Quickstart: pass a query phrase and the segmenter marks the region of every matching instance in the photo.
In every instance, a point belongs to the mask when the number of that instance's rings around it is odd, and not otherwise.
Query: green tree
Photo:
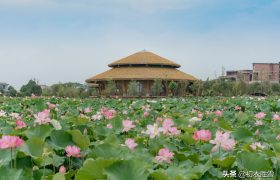
[[[197,80],[199,81],[195,81],[192,86],[191,89],[194,95],[197,96],[201,96],[203,93],[203,88],[204,82],[201,80]]]
[[[15,89],[14,87],[10,86],[8,87],[7,96],[14,97],[16,97],[18,93]]]
[[[91,96],[92,93],[93,95],[93,90],[92,90],[85,85],[78,83],[69,82],[67,83],[61,83],[55,84],[50,87],[43,90],[43,95],[46,96],[51,96],[66,97],[85,98]]]
[[[112,80],[108,80],[105,90],[105,94],[108,95],[115,95],[116,91],[116,83]]]
[[[280,95],[280,84],[278,83],[273,83],[271,86],[271,88],[273,95]]]
[[[191,86],[190,82],[186,81],[180,81],[178,87],[178,92],[179,96],[185,96],[187,92],[190,93],[191,89],[189,88],[191,88],[190,84]]]
[[[22,86],[20,90],[20,93],[24,96],[31,96],[33,94],[37,96],[40,96],[42,93],[42,88],[37,84],[35,80],[30,80],[27,84]]]
[[[171,91],[172,92],[172,96],[174,96],[175,95],[178,88],[178,84],[176,82],[172,81],[171,81],[168,86],[168,87]]]
[[[55,96],[55,93],[54,95],[51,88],[46,88],[42,90],[42,96]]]
[[[244,80],[240,80],[238,81],[233,83],[232,90],[232,95],[244,95],[248,94],[248,84],[243,81]]]
[[[131,96],[137,96],[138,92],[137,94],[137,82],[135,81],[130,81],[128,85],[128,94]]]
[[[152,95],[157,96],[161,96],[159,95],[163,92],[163,88],[162,81],[161,80],[155,80],[151,88],[151,91]]]

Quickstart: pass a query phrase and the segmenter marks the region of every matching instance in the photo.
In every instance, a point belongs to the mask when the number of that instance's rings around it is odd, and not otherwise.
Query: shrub
[[[137,91],[137,82],[135,81],[130,81],[128,85],[128,94],[131,96],[136,96],[138,94]]]
[[[159,95],[163,92],[163,88],[162,81],[161,80],[155,80],[151,88],[151,91],[152,95],[157,96],[161,96]]]
[[[172,96],[174,96],[175,95],[178,88],[178,84],[176,82],[172,81],[171,81],[168,86],[168,87],[171,91],[172,92]]]
[[[178,85],[178,95],[181,96],[185,96],[187,92],[190,92],[191,90],[190,88],[189,90],[190,84],[188,81],[180,81]]]
[[[108,95],[115,95],[116,91],[116,85],[114,81],[112,80],[108,80],[105,90],[105,94]]]

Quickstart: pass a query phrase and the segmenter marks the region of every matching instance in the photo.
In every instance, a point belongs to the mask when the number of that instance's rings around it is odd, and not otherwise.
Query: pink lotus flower
[[[157,126],[159,125],[155,124],[153,125],[147,125],[147,130],[144,132],[142,133],[149,135],[151,139],[155,138],[156,136],[160,136],[160,133],[163,132],[163,128]]]
[[[81,113],[80,116],[81,118],[90,119],[87,115]]]
[[[174,128],[174,124],[172,120],[170,119],[165,119],[162,125],[163,127],[162,126],[163,130],[163,134],[168,135],[179,135],[180,133],[180,132],[175,126]]]
[[[241,110],[241,107],[239,106],[235,106],[235,110],[237,111]]]
[[[278,114],[274,114],[273,116],[273,120],[279,120],[280,122],[280,116]]]
[[[169,133],[167,134],[174,136],[178,135],[182,132],[176,128],[178,127],[172,127],[170,128],[169,129]]]
[[[266,147],[260,144],[262,143],[258,142],[256,142],[250,145],[250,146],[252,150],[263,149]]]
[[[218,116],[222,116],[223,114],[223,112],[219,110],[217,110],[216,112],[215,110],[215,115]]]
[[[156,155],[156,160],[160,163],[162,162],[171,163],[171,159],[173,158],[174,154],[175,153],[170,152],[168,148],[162,148],[164,149],[160,149],[158,155],[157,157]]]
[[[128,120],[124,120],[123,122],[122,120],[123,127],[124,127],[122,131],[123,132],[127,132],[132,129],[136,127],[135,126],[132,121]]]
[[[108,111],[107,110],[104,114],[105,118],[109,120],[114,118],[115,116],[115,114],[116,112],[112,110]]]
[[[280,134],[278,134],[276,138],[278,140],[280,140]]]
[[[93,111],[89,108],[85,108],[84,111],[84,113],[89,113]]]
[[[150,110],[150,105],[144,105],[146,106],[142,106],[142,110],[149,112]]]
[[[16,120],[16,129],[23,129],[21,128],[27,127],[26,123],[20,120]]]
[[[3,149],[14,148],[22,146],[24,143],[24,142],[21,138],[17,136],[13,136],[3,135],[1,139],[0,140],[0,148]]]
[[[50,109],[54,109],[58,106],[55,104],[53,104],[49,102],[47,102],[48,108]]]
[[[189,121],[191,125],[193,125],[197,123],[202,121],[202,119],[197,117],[194,117],[189,120]]]
[[[257,120],[255,123],[256,126],[262,126],[263,124],[264,123],[260,120]]]
[[[165,119],[162,125],[164,132],[164,133],[168,132],[168,129],[172,127],[174,124],[172,120],[170,119]]]
[[[80,157],[80,148],[79,148],[76,146],[68,146],[65,148],[66,154],[67,152],[67,157],[72,157],[70,156],[78,158]]]
[[[260,132],[258,128],[255,132],[255,135],[258,136],[260,135]]]
[[[125,142],[125,144],[129,149],[133,151],[138,144],[136,143],[135,143],[134,139],[129,138],[129,140],[128,138]]]
[[[6,116],[6,112],[2,110],[0,110],[0,117],[5,117]]]
[[[164,120],[165,119],[161,117],[157,117],[156,122],[158,124],[162,124]]]
[[[104,117],[108,120],[109,120],[115,117],[116,113],[116,111],[112,109],[112,110],[107,109],[109,108],[104,107],[103,108],[102,107],[100,111],[103,116],[104,114]]]
[[[213,121],[214,123],[218,122],[218,118],[214,118]]]
[[[108,124],[105,126],[109,129],[112,129],[114,127],[110,124]]]
[[[22,118],[19,113],[11,113],[10,116],[15,119],[22,119]]]
[[[144,117],[148,117],[149,116],[149,112],[147,111],[144,112]]]
[[[232,150],[236,144],[236,143],[234,139],[230,139],[230,133],[228,132],[222,133],[221,131],[217,131],[216,133],[216,137],[215,139],[210,141],[211,144],[215,144],[216,145],[212,148],[212,152],[213,152],[217,151],[220,147],[226,151]]]
[[[212,135],[210,131],[208,130],[203,130],[197,131],[197,129],[194,133],[193,139],[197,141],[199,140],[204,141],[210,141],[212,137]]]
[[[198,114],[198,118],[202,119],[203,117],[203,113],[199,112]]]
[[[266,115],[264,112],[260,112],[258,113],[254,116],[258,119],[263,119]]]
[[[65,166],[60,166],[59,171],[59,173],[63,173],[62,174],[66,173],[66,169]]]
[[[91,119],[95,121],[97,120],[101,120],[103,117],[103,116],[99,111],[98,113],[92,116]]]
[[[38,123],[40,125],[47,124],[51,122],[50,115],[50,110],[48,109],[43,110],[45,111],[39,112],[36,116],[35,114],[36,121],[35,119],[35,123]]]

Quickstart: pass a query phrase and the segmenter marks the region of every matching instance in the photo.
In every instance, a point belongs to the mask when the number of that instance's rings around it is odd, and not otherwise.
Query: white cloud
[[[137,10],[143,12],[150,12],[165,11],[179,9],[185,9],[193,7],[193,6],[201,4],[203,1],[204,3],[207,1],[197,0],[119,0],[113,1],[109,0],[105,1],[107,0],[104,1],[108,3],[106,4],[110,4],[111,3],[120,7],[122,6]]]
[[[43,5],[48,4],[52,1],[48,0],[0,0],[0,5],[14,6],[23,5]]]
[[[198,5],[206,3],[210,1],[196,0],[0,0],[0,7],[24,7],[30,9],[37,8],[39,7],[43,9],[55,8],[60,9],[67,9],[73,11],[73,10],[80,11],[92,11],[92,10],[101,12],[101,11],[105,12],[124,11],[128,10],[131,11],[135,11],[147,13],[152,13],[160,11],[165,11],[179,9],[187,9]]]

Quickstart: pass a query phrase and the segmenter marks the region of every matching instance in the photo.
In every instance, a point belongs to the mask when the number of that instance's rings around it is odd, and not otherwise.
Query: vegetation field
[[[132,180],[203,179],[207,180],[216,179],[255,179],[259,178],[276,179],[280,174],[280,113],[280,100],[276,97],[261,98],[257,97],[201,97],[157,99],[82,99],[44,98],[35,97],[31,98],[0,98],[0,179],[54,179],[58,180],[69,179],[85,180],[90,179]]]

